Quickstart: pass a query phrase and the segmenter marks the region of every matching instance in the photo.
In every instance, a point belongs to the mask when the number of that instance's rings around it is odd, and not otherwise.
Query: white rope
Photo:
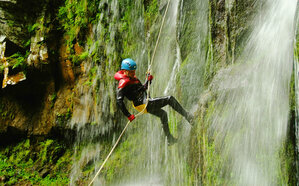
[[[148,72],[150,75],[151,71],[151,67],[153,63],[155,56],[158,44],[159,44],[160,36],[162,31],[166,16],[170,3],[170,0],[168,0],[167,6],[163,17],[161,25],[158,36],[155,47],[153,53],[151,61],[148,67]],[[150,93],[149,95],[150,85],[151,85],[150,83],[148,84],[147,95],[146,104],[142,111],[139,113],[144,113],[148,104],[149,98]]]
[[[129,125],[132,122],[128,121],[125,127],[117,140],[109,153],[104,161],[96,174],[92,180],[89,184],[88,186],[91,186],[92,184],[103,168],[105,164],[108,160],[116,147],[118,144],[121,138],[127,129]],[[149,75],[151,71],[151,66],[153,62],[156,52],[157,47],[160,39],[160,37],[165,20],[166,15],[169,7],[170,1],[171,0],[168,0],[168,1],[165,13],[164,14],[161,25],[158,36],[154,50],[150,64],[148,67],[148,71]],[[142,111],[141,111],[134,117],[136,118],[143,114],[146,110],[147,105],[148,105],[149,98],[150,82],[148,85],[147,93],[147,97],[145,106]]]
[[[114,145],[110,152],[102,164],[100,168],[96,174],[93,179],[90,183],[89,186],[91,186],[91,185],[94,181],[98,175],[101,171],[107,161],[110,157],[112,153],[116,147],[120,140],[127,128],[130,122],[129,120],[121,134],[120,135],[118,139]]]
[[[167,5],[162,21],[158,36],[154,50],[152,57],[151,62],[148,68],[149,73],[150,72],[152,63],[153,63],[156,52],[157,47],[160,39],[160,37],[164,23],[168,9],[169,8],[170,0],[169,0],[167,4]]]

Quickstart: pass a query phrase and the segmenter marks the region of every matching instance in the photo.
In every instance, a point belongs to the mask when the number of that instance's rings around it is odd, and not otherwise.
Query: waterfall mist
[[[242,51],[237,58],[232,54],[232,65],[218,71],[209,87],[216,96],[215,107],[211,117],[211,124],[209,128],[209,140],[215,140],[215,152],[219,152],[224,163],[222,172],[214,172],[217,178],[225,177],[228,185],[283,185],[287,182],[279,170],[281,165],[279,155],[282,146],[286,138],[289,115],[289,93],[293,62],[294,18],[297,0],[262,0],[261,7],[251,24],[251,32],[245,46],[239,46],[238,51]],[[118,69],[114,63],[121,63],[116,53],[118,47],[117,38],[117,30],[121,26],[116,23],[120,18],[120,3],[116,0],[105,0],[100,3],[99,10],[107,5],[110,16],[101,13],[101,19],[93,28],[93,35],[94,44],[88,49],[90,54],[103,55],[103,48],[97,46],[106,46],[105,51],[110,60],[104,64],[92,62],[87,62],[84,67],[87,72],[92,72],[95,76],[89,86],[79,86],[74,89],[82,95],[74,107],[73,116],[68,126],[77,130],[77,140],[75,144],[74,162],[71,174],[71,185],[76,185],[77,181],[84,178],[83,165],[89,164],[97,172],[107,154],[107,146],[113,145],[119,134],[119,130],[123,128],[128,120],[117,109],[115,101],[115,91],[116,84],[107,83],[102,79],[108,79],[112,83],[114,74]],[[198,109],[199,101],[203,91],[206,72],[215,70],[219,66],[208,69],[207,64],[213,60],[213,43],[209,23],[211,6],[207,0],[187,2],[183,0],[171,0],[155,58],[152,67],[152,74],[154,78],[150,94],[152,98],[168,95],[176,97],[185,109],[192,112]],[[145,114],[134,120],[125,134],[116,150],[118,156],[113,154],[105,166],[106,175],[100,174],[93,185],[107,185],[105,181],[112,177],[108,185],[200,185],[200,175],[192,175],[188,162],[192,149],[202,148],[198,146],[190,147],[190,138],[192,129],[200,130],[200,126],[192,128],[184,118],[167,106],[163,108],[168,114],[170,132],[179,139],[177,144],[168,147],[160,119],[150,114]],[[144,83],[147,68],[150,61],[160,24],[168,0],[159,1],[159,15],[152,27],[146,33],[144,15],[145,11],[141,0],[133,3],[129,15],[131,23],[129,30],[134,37],[130,41],[133,47],[120,56],[132,58],[137,62],[138,68],[136,72],[138,78]],[[225,8],[230,12],[233,8],[235,1],[225,1]],[[137,114],[128,101],[127,106],[131,114]],[[111,39],[107,42],[102,37],[106,31]],[[105,20],[109,26],[108,33],[102,25]],[[102,141],[97,139],[107,134],[111,137]],[[191,16],[195,25],[188,25]],[[200,131],[192,137],[200,137]],[[204,164],[201,159],[195,161]],[[187,39],[184,34],[188,35]]]
[[[236,60],[236,64],[225,70],[219,73],[226,77],[220,80],[216,77],[214,81],[218,94],[211,128],[216,138],[216,143],[221,151],[221,156],[225,161],[225,168],[226,176],[231,177],[231,184],[242,185],[282,185],[287,184],[286,180],[277,178],[284,176],[279,174],[280,166],[279,152],[286,138],[289,114],[289,101],[290,81],[292,73],[293,59],[294,18],[297,0],[270,0],[264,2],[263,6],[252,25],[252,32],[240,57]]]
[[[133,130],[129,131],[128,135],[135,135],[136,141],[136,147],[141,155],[135,156],[134,157],[135,162],[131,162],[132,166],[131,169],[126,170],[130,176],[126,175],[115,182],[115,185],[162,185],[169,184],[184,185],[186,182],[182,173],[185,172],[183,163],[184,159],[177,158],[178,149],[175,147],[168,147],[166,139],[162,129],[162,125],[160,119],[152,115],[147,114],[140,117],[133,125]],[[166,86],[170,83],[173,83],[174,79],[174,74],[171,79],[172,70],[176,71],[180,62],[179,49],[176,40],[176,31],[179,0],[175,0],[170,2],[169,8],[167,12],[165,21],[156,53],[152,68],[152,74],[154,78],[150,93],[151,97],[155,97],[164,96],[163,92],[172,91],[174,87]],[[142,64],[137,59],[137,63],[141,68],[138,72],[138,76],[143,82],[148,64],[147,62],[151,59],[150,55],[148,60]],[[168,110],[168,117],[171,123],[171,133],[175,132],[173,129],[176,125],[176,120],[174,116],[171,116]],[[157,34],[150,34],[147,37],[147,42],[152,41],[156,42]],[[161,11],[161,15],[165,14],[165,10],[167,1],[163,1],[160,3]],[[161,22],[158,23],[156,29],[158,34],[158,32]],[[131,110],[131,112],[136,113],[136,111]],[[173,135],[177,136],[176,133]]]
[[[103,36],[106,31],[101,22],[93,26],[93,40],[95,41],[88,51],[90,56],[93,53],[104,56],[102,48],[98,46],[106,45],[106,55],[110,57],[105,66],[102,65],[93,61],[87,61],[83,67],[87,74],[93,74],[93,79],[88,75],[81,80],[82,82],[73,90],[79,93],[80,97],[75,103],[72,118],[69,123],[70,127],[77,130],[77,135],[74,147],[75,151],[73,158],[74,162],[70,176],[70,185],[77,185],[80,180],[84,177],[83,170],[85,165],[93,164],[95,165],[94,170],[98,170],[99,166],[98,163],[100,159],[102,151],[102,145],[103,141],[99,141],[100,137],[105,138],[103,137],[117,126],[115,118],[117,115],[115,97],[115,88],[114,84],[110,84],[100,81],[104,78],[106,78],[113,82],[113,75],[117,69],[113,68],[116,57],[116,50],[117,46],[113,39],[108,42],[104,40]],[[111,15],[109,21],[117,21],[119,18],[119,3],[115,0],[110,1],[101,1],[98,8],[100,10],[106,7],[109,2],[110,4],[108,8]],[[109,38],[116,38],[117,25],[113,24],[108,27]],[[107,19],[107,12],[102,11],[100,21]],[[94,184],[99,184],[101,179],[97,179]],[[115,139],[117,134],[113,133],[114,139]]]
[[[298,66],[299,60],[299,55],[298,46],[297,48],[299,41],[299,11],[298,13],[299,7],[299,3],[297,3],[296,14],[295,19],[294,30],[295,28],[294,47],[295,52],[294,55],[294,69],[295,95],[295,104],[296,102],[295,111],[295,134],[296,142],[295,140],[296,146],[295,153],[297,157],[295,158],[296,164],[296,169],[297,173],[296,175],[296,179],[299,180],[299,121],[299,94],[299,82],[298,84],[299,76],[299,70]]]

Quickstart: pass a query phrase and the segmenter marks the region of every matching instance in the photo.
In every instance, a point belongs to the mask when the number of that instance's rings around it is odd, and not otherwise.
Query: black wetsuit
[[[136,78],[130,78],[126,76],[120,71],[115,75],[115,79],[119,80],[119,84],[117,92],[117,103],[122,112],[128,117],[131,115],[126,108],[123,101],[125,97],[131,101],[133,101],[134,106],[138,106],[146,103],[146,99],[147,95],[146,91],[148,86],[148,80],[142,85],[140,81]],[[169,104],[175,111],[176,111],[186,118],[189,122],[189,115],[173,96],[164,96],[166,97],[149,98],[148,104],[146,108],[148,113],[152,114],[160,118],[163,125],[163,129],[168,139],[173,139],[173,136],[169,133],[168,119],[167,112],[161,108]]]

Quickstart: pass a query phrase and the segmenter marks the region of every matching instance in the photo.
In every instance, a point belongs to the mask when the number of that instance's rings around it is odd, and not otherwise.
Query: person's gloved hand
[[[148,81],[152,81],[153,80],[153,76],[149,74],[148,77]]]
[[[130,121],[131,123],[135,118],[135,116],[134,115],[130,115],[128,118]]]
[[[153,76],[149,73],[147,75],[147,79],[151,84],[152,79],[153,81]]]

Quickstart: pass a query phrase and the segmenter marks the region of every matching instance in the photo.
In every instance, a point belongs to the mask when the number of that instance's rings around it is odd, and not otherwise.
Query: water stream
[[[111,100],[115,100],[115,89],[114,85],[99,81],[104,78],[113,79],[113,75],[116,70],[112,68],[115,60],[116,43],[112,40],[107,43],[102,39],[105,32],[103,25],[100,22],[93,26],[94,40],[95,41],[88,51],[90,55],[94,53],[102,54],[103,50],[97,46],[105,45],[107,56],[110,56],[108,61],[104,67],[100,64],[89,61],[83,64],[86,71],[95,75],[95,77],[90,80],[93,82],[85,83],[90,81],[88,76],[82,79],[74,91],[78,92],[81,98],[75,102],[73,114],[72,118],[69,124],[70,127],[77,130],[76,142],[74,146],[75,152],[73,156],[74,162],[70,176],[70,185],[78,185],[78,181],[83,180],[83,169],[86,164],[91,163],[96,165],[94,169],[98,169],[97,162],[99,162],[101,153],[101,142],[96,139],[110,131],[115,125],[116,103]],[[112,15],[109,21],[115,21],[119,19],[118,4],[117,0],[108,1],[101,1],[99,5],[99,10],[104,9],[109,2],[108,10],[106,12],[102,11],[101,16],[101,21],[107,17],[107,12],[112,14]],[[111,24],[108,29],[110,39],[116,37],[117,24]],[[100,184],[99,178],[94,184]]]
[[[252,23],[252,32],[242,53],[229,68],[220,71],[213,81],[211,87],[217,94],[210,133],[215,135],[216,143],[225,164],[223,172],[227,172],[229,183],[237,185],[283,185],[286,181],[277,177],[283,177],[279,171],[280,163],[278,156],[279,151],[286,137],[289,109],[289,87],[293,63],[294,19],[297,0],[264,0],[263,9]],[[118,148],[119,151],[126,150],[120,160],[112,156],[111,161],[118,161],[125,164],[120,165],[122,171],[113,175],[115,179],[111,185],[189,185],[200,184],[191,182],[188,163],[190,133],[192,129],[185,119],[171,109],[166,107],[170,124],[171,133],[179,139],[178,144],[168,147],[166,141],[159,118],[148,114],[133,122]],[[195,43],[187,58],[183,59],[181,54],[183,26],[186,21],[185,5],[190,2],[183,0],[171,0],[160,41],[152,68],[154,79],[151,91],[151,97],[157,97],[167,95],[174,95],[188,111],[196,110],[203,88],[203,80],[205,64],[208,59],[206,45],[208,34],[208,11],[209,2],[205,0],[194,2],[193,13],[196,24],[192,36],[192,43]],[[77,130],[78,134],[75,146],[74,162],[70,178],[70,185],[76,185],[78,181],[84,179],[82,166],[88,162],[94,165],[94,173],[98,170],[100,165],[102,152],[101,143],[96,139],[118,125],[121,129],[127,121],[123,115],[117,115],[115,99],[115,85],[101,82],[101,78],[111,78],[118,69],[114,69],[113,64],[117,59],[115,53],[117,45],[115,41],[118,24],[112,24],[109,28],[110,40],[107,45],[102,39],[103,28],[100,22],[93,27],[94,39],[94,45],[89,50],[90,54],[94,52],[101,54],[102,50],[95,46],[103,44],[107,47],[107,54],[110,58],[106,65],[88,62],[84,64],[87,72],[94,71],[96,76],[90,86],[78,86],[75,91],[81,93],[81,98],[77,101],[69,126]],[[151,41],[156,34],[150,33],[144,34],[145,25],[143,18],[144,12],[141,1],[136,1],[131,15],[133,26],[129,29],[135,37],[133,42],[137,44],[130,57],[136,60],[138,66],[137,75],[142,82],[145,74],[150,57]],[[119,20],[119,2],[115,0],[103,0],[99,6],[99,10],[108,4],[108,12],[112,14],[110,22]],[[99,176],[93,185],[105,185],[105,177]],[[229,0],[226,6],[230,9],[233,5],[233,1]],[[164,6],[168,1],[160,1],[160,7]],[[118,134],[113,134],[115,142]],[[103,11],[101,18],[107,16]],[[116,124],[116,118],[122,123]],[[130,112],[137,113],[130,108]],[[155,32],[160,28],[156,27]]]
[[[228,75],[217,84],[219,93],[214,114],[212,129],[215,133],[218,147],[221,149],[221,156],[225,161],[225,171],[232,173],[227,175],[232,179],[228,184],[245,185],[285,185],[287,182],[279,170],[281,166],[279,156],[280,150],[286,138],[289,115],[289,94],[293,63],[294,19],[297,0],[265,0],[262,8],[252,26],[253,30],[249,38],[242,54],[236,61],[236,64],[228,69],[223,73]]]
[[[299,36],[299,12],[298,14],[299,7],[299,3],[297,3],[297,9],[295,19],[296,22],[294,26],[295,33],[294,42],[295,53],[294,54],[294,72],[295,90],[295,100],[296,104],[295,115],[295,128],[296,146],[296,155],[297,157],[295,158],[296,164],[296,169],[297,173],[296,175],[296,179],[299,180],[299,81],[298,83],[299,77],[299,70],[298,66],[299,62],[299,56],[297,48]]]

